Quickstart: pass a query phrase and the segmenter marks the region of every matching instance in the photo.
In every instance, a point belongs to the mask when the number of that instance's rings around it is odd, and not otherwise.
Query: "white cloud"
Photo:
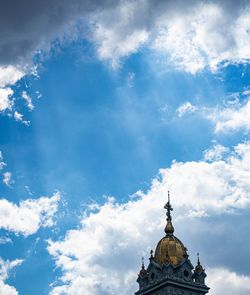
[[[29,125],[29,121],[27,121],[23,120],[23,115],[19,113],[15,110],[13,115],[13,111],[15,108],[15,94],[11,86],[15,85],[18,81],[26,75],[26,70],[22,70],[20,67],[16,67],[12,65],[9,65],[7,66],[0,67],[0,112],[8,111],[9,115],[14,117],[16,121],[22,122],[23,124],[28,125]],[[27,93],[25,90],[22,94],[22,96],[25,100],[27,104],[27,106],[31,111],[34,107],[31,98]],[[30,70],[32,73],[32,68]]]
[[[92,40],[97,46],[97,53],[100,59],[110,61],[112,66],[115,68],[119,67],[120,58],[128,56],[138,51],[141,45],[145,44],[148,39],[149,32],[143,28],[137,28],[131,25],[135,22],[135,17],[137,16],[139,3],[126,1],[122,4],[112,8],[112,18],[110,18],[111,10],[104,10],[94,13],[91,17],[91,23],[95,24],[92,28]]]
[[[0,67],[0,88],[5,87],[9,85],[13,85],[25,75],[25,72],[22,70],[15,67],[11,65],[3,67]]]
[[[242,10],[240,14],[233,18],[220,3],[213,2],[211,3],[199,3],[193,6],[189,11],[176,14],[172,17],[167,18],[163,15],[159,23],[158,28],[161,32],[153,43],[155,49],[164,52],[169,55],[170,61],[178,67],[192,73],[194,73],[207,67],[214,71],[223,62],[235,63],[248,61],[250,57],[249,50],[250,45],[249,30],[250,26],[249,15],[249,10]]]
[[[30,121],[27,121],[23,119],[23,114],[20,113],[16,111],[14,113],[14,119],[19,122],[21,122],[27,126],[31,125],[30,124]]]
[[[0,236],[0,244],[12,243],[12,242],[11,238],[10,238],[6,236],[2,236],[1,238]]]
[[[134,83],[135,75],[135,73],[133,72],[129,72],[127,76],[127,84],[129,88],[132,88]]]
[[[12,173],[7,171],[8,172],[3,173],[3,183],[8,186],[9,186],[14,183],[14,180],[12,178]]]
[[[215,122],[215,132],[228,132],[235,131],[241,129],[248,131],[250,130],[250,100],[249,100],[243,105],[237,105],[234,107],[230,107],[219,110],[212,111],[208,118]]]
[[[232,63],[249,62],[250,56],[249,50],[250,44],[249,30],[250,28],[250,9],[238,6],[233,8],[228,5],[217,2],[208,2],[192,1],[186,5],[181,4],[177,1],[176,5],[170,2],[151,4],[145,1],[124,1],[119,5],[110,9],[95,13],[91,19],[93,33],[92,39],[97,46],[97,51],[100,58],[108,60],[115,66],[119,65],[120,58],[125,57],[139,50],[143,46],[147,46],[158,53],[165,55],[165,59],[178,68],[194,74],[195,73],[208,67],[214,72],[223,63]]]
[[[185,102],[187,103],[183,103],[176,111],[179,117],[181,117],[185,115],[187,113],[191,113],[196,111],[197,109],[197,107],[193,105],[189,102]]]
[[[0,113],[1,111],[10,110],[13,106],[13,101],[9,99],[11,98],[9,97],[13,95],[13,91],[10,87],[8,87],[13,85],[20,79],[25,75],[24,71],[15,67],[11,65],[8,66],[0,67]]]
[[[137,288],[135,281],[139,267],[142,254],[154,247],[156,242],[163,233],[164,222],[162,206],[166,202],[167,190],[170,189],[172,196],[172,201],[175,208],[175,225],[185,224],[195,218],[235,210],[248,207],[250,203],[250,190],[249,186],[250,178],[250,145],[248,142],[236,146],[234,152],[225,159],[212,162],[174,162],[171,167],[160,171],[160,177],[153,180],[152,185],[147,193],[140,192],[136,193],[133,199],[123,204],[116,203],[113,198],[109,198],[103,206],[95,207],[95,211],[82,217],[81,224],[77,229],[69,230],[64,239],[57,241],[49,241],[48,250],[55,260],[56,264],[62,271],[61,281],[50,292],[54,295],[65,294],[74,295],[81,294],[84,289],[86,295],[119,294],[123,295],[132,294]],[[234,294],[240,294],[241,289],[235,285]],[[215,284],[213,294],[220,294]]]
[[[193,113],[195,112],[199,114],[204,118],[214,123],[214,129],[215,133],[223,133],[234,132],[239,130],[248,131],[250,130],[250,103],[249,90],[245,90],[245,91],[233,93],[227,96],[223,101],[223,106],[219,105],[212,107],[192,105],[190,102],[183,103],[176,111],[179,117],[182,117],[188,113]]]
[[[229,148],[226,147],[219,144],[215,144],[212,148],[205,150],[203,154],[204,154],[204,157],[205,161],[217,161],[222,159],[224,155],[224,154],[229,152]]]
[[[12,108],[13,104],[14,103],[10,100],[10,96],[13,94],[13,90],[9,88],[0,88],[0,112],[4,111],[8,109],[10,110]]]
[[[16,289],[14,287],[4,283],[4,282],[0,280],[0,295],[18,295],[18,293]]]
[[[10,271],[12,271],[12,269],[22,264],[23,261],[19,259],[14,260],[12,261],[8,261],[10,260],[4,261],[1,257],[0,259],[0,295],[18,295],[18,293],[16,289],[14,287],[7,284],[5,284],[5,280],[8,279]]]
[[[17,81],[24,77],[27,73],[25,71],[11,65],[7,65],[9,66],[0,67],[0,112],[9,111],[9,114],[11,118],[13,116],[16,121],[21,122],[27,126],[31,123],[28,121],[23,120],[23,115],[13,109],[15,109],[15,94],[11,86],[16,85]],[[34,108],[31,97],[28,95],[26,91],[22,91],[22,97],[26,102],[27,106],[29,110],[33,110]],[[33,68],[31,66],[30,72],[32,72]]]
[[[34,108],[34,107],[31,97],[26,93],[28,92],[24,91],[22,93],[22,97],[26,102],[29,109],[29,110],[33,110]]]
[[[208,294],[215,295],[233,295],[231,294],[238,295],[246,295],[250,294],[250,278],[249,276],[241,275],[224,268],[214,268],[212,269],[208,269],[209,275],[207,279],[209,286],[212,290]]]
[[[7,279],[9,275],[9,271],[15,267],[20,265],[23,261],[19,259],[17,259],[13,261],[8,261],[10,260],[4,261],[0,256],[0,278],[1,280],[5,280]]]
[[[22,121],[23,119],[23,115],[19,113],[16,111],[14,113],[14,117],[16,121]]]
[[[60,199],[60,194],[56,193],[51,197],[42,197],[38,199],[29,199],[20,202],[18,206],[12,203],[5,199],[0,199],[0,228],[19,234],[26,236],[36,233],[40,227],[48,227],[53,226],[54,222],[53,218],[58,208],[58,203]]]
[[[3,155],[1,150],[0,152],[0,170],[2,170],[6,165],[6,164],[3,160]]]

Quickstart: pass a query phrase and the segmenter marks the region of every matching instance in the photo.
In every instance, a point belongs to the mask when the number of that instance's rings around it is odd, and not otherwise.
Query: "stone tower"
[[[139,285],[139,289],[134,295],[205,295],[209,290],[205,283],[206,273],[200,263],[199,254],[196,267],[194,268],[188,257],[187,249],[179,239],[174,236],[174,228],[172,224],[172,219],[171,215],[172,207],[170,203],[169,192],[168,194],[168,201],[164,207],[167,211],[167,223],[165,229],[166,235],[158,242],[154,256],[152,249],[151,252],[150,261],[147,270],[144,265],[144,259],[142,262],[142,266],[137,279]]]

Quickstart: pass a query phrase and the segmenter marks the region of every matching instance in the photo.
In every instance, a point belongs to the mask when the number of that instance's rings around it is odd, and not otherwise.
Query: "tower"
[[[168,192],[168,201],[164,207],[167,211],[166,213],[167,217],[167,223],[165,229],[166,234],[158,243],[154,255],[151,249],[149,261],[150,261],[146,270],[144,264],[144,258],[142,261],[142,266],[137,279],[139,285],[139,289],[134,295],[205,295],[209,290],[205,283],[206,273],[200,263],[199,255],[198,253],[197,266],[194,268],[187,253],[187,249],[179,239],[174,236],[174,229],[172,222],[171,212],[173,209],[170,203],[170,198]]]

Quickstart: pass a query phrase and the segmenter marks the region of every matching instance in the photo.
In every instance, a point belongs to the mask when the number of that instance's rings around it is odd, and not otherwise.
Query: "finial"
[[[197,255],[197,267],[196,265],[195,270],[197,273],[201,273],[203,270],[204,272],[204,270],[201,264],[200,263],[200,257],[198,256],[200,256],[198,252]]]
[[[144,257],[142,257],[142,269],[144,269],[145,268],[144,263]]]
[[[139,273],[139,274],[141,277],[145,276],[147,272],[146,272],[144,264],[144,257],[142,257],[142,264],[141,269]]]
[[[170,194],[168,190],[168,201],[165,205],[164,208],[168,211],[166,212],[167,218],[167,224],[165,228],[165,231],[167,235],[172,235],[174,231],[174,228],[171,221],[172,221],[171,212],[172,210],[173,212],[173,209],[170,203]]]
[[[153,250],[151,248],[150,255],[150,259],[153,259]]]

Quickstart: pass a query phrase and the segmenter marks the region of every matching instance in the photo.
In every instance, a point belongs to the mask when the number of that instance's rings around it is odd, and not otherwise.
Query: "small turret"
[[[195,283],[201,285],[205,285],[205,279],[207,275],[206,275],[205,271],[200,263],[199,254],[198,252],[197,255],[197,264],[194,271],[194,275],[193,275]]]
[[[147,273],[146,269],[145,271],[144,261],[144,257],[142,257],[142,264],[140,272],[139,271],[139,276],[144,277]]]

